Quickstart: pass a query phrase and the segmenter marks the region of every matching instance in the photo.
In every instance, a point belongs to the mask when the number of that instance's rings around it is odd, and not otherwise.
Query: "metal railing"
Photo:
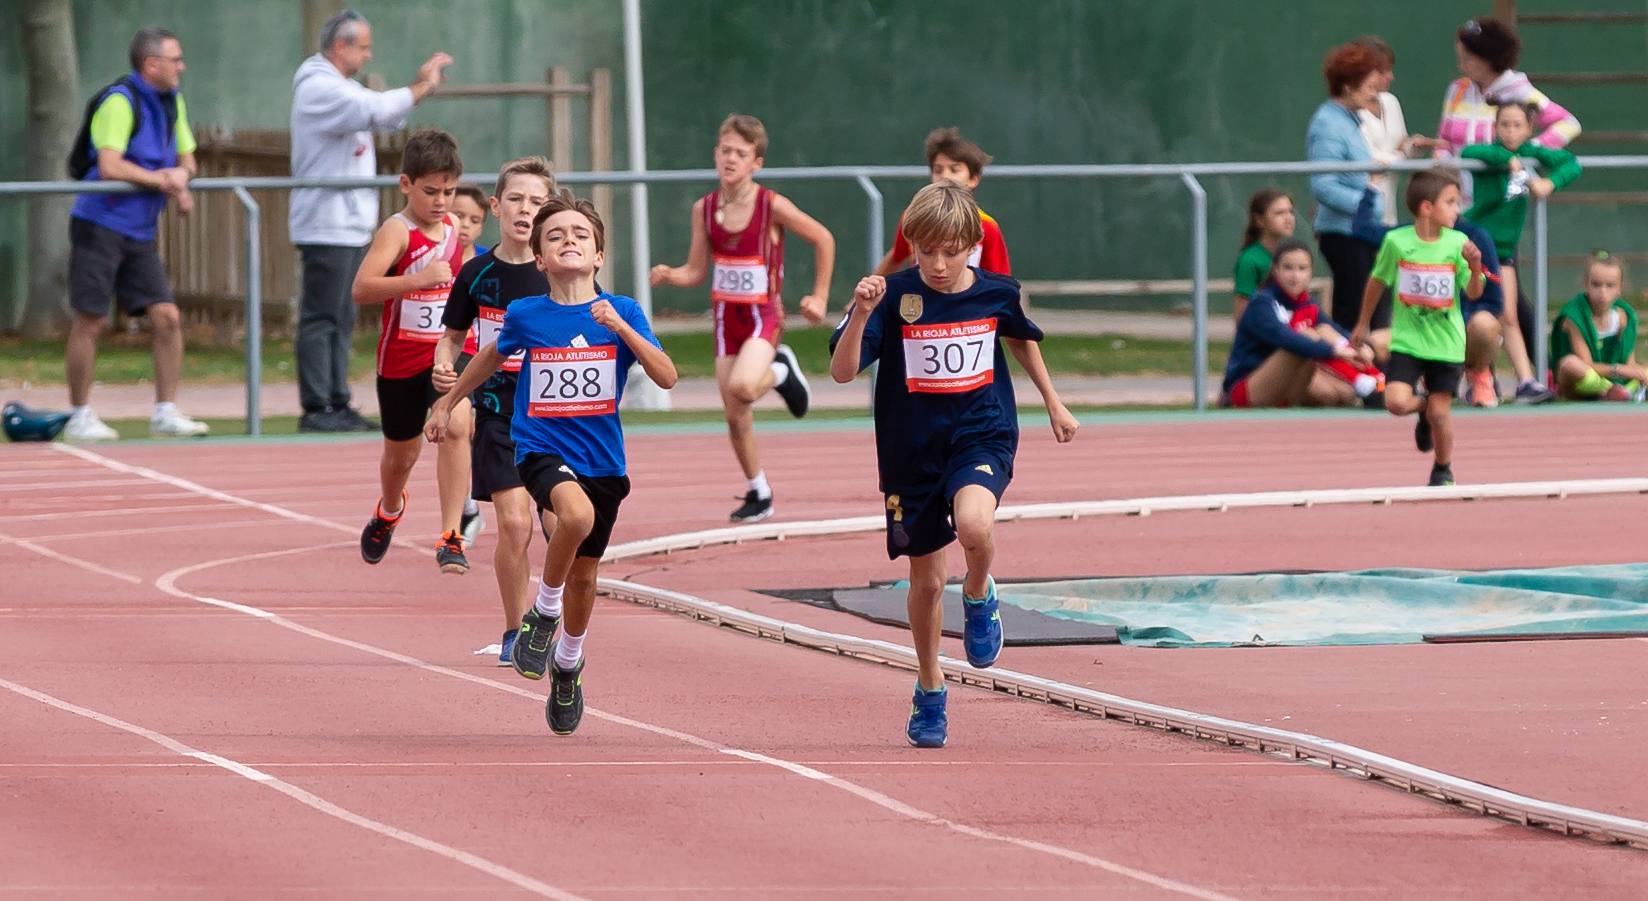
[[[1207,409],[1208,305],[1207,241],[1207,195],[1199,180],[1204,177],[1299,175],[1426,170],[1436,164],[1430,160],[1409,160],[1392,164],[1327,162],[1244,162],[1161,164],[993,165],[990,178],[1131,179],[1173,178],[1185,185],[1190,199],[1193,330],[1193,399],[1196,410]],[[394,175],[368,178],[210,177],[193,180],[193,191],[232,191],[247,214],[246,254],[247,386],[246,421],[248,434],[259,434],[261,288],[260,209],[249,190],[287,190],[297,188],[384,188],[398,183]],[[867,205],[866,267],[878,265],[885,248],[885,201],[873,181],[878,178],[927,179],[930,170],[917,166],[827,166],[762,169],[761,181],[850,181],[863,190]],[[1548,369],[1546,333],[1549,305],[1549,262],[1547,200],[1533,200],[1533,218],[1535,322],[1523,326],[1532,328],[1537,375],[1543,379]],[[569,172],[556,175],[560,185],[631,185],[715,182],[720,176],[712,169],[652,171]],[[0,196],[135,192],[136,188],[123,182],[0,182]],[[1648,156],[1580,156],[1579,161],[1586,170],[1648,169]],[[490,185],[490,175],[466,175],[465,183]],[[1483,168],[1476,161],[1456,160],[1450,164],[1468,170]]]

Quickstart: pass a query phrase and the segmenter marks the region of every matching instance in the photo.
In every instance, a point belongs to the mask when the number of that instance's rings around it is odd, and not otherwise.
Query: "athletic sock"
[[[176,415],[176,406],[174,402],[157,402],[154,407],[153,418],[159,418],[163,416]]]
[[[763,470],[754,477],[748,480],[748,489],[756,493],[757,498],[761,500],[771,499],[772,493],[770,486]]]
[[[392,522],[398,521],[398,520],[404,512],[404,502],[401,509],[398,509],[392,512],[386,510],[381,497],[377,507],[377,516],[381,519]]]
[[[540,581],[539,591],[534,607],[542,615],[548,617],[560,617],[563,609],[563,602],[564,584],[552,587]]]
[[[83,419],[91,414],[91,407],[88,405],[71,406],[71,418]]]
[[[771,365],[771,370],[774,377],[774,384],[780,384],[787,380],[789,376],[789,369],[786,363],[775,360]]]
[[[563,632],[562,636],[556,644],[555,652],[553,656],[555,667],[563,671],[570,670],[578,665],[581,655],[581,649],[587,634],[575,635]]]
[[[1593,369],[1588,368],[1584,375],[1574,386],[1573,393],[1579,397],[1594,398],[1599,397],[1607,391],[1610,383],[1608,379],[1602,376]]]
[[[477,515],[480,511],[477,500],[469,498],[465,500],[463,511],[463,515],[468,516],[472,516]]]

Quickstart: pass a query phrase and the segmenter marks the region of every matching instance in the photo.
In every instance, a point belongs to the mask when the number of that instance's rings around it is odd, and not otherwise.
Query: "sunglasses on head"
[[[1464,34],[1474,36],[1481,34],[1482,28],[1479,22],[1474,18],[1465,22],[1461,29]]]

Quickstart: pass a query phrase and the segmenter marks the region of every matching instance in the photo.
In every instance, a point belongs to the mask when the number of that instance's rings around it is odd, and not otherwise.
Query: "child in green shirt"
[[[1359,320],[1350,340],[1359,347],[1368,344],[1371,320],[1384,290],[1392,290],[1391,352],[1386,369],[1385,409],[1396,416],[1418,413],[1414,442],[1421,452],[1435,451],[1429,486],[1454,485],[1451,463],[1452,450],[1451,403],[1463,374],[1466,338],[1459,297],[1480,298],[1485,281],[1480,252],[1462,233],[1451,228],[1458,218],[1461,194],[1458,177],[1452,170],[1441,167],[1414,174],[1407,187],[1405,201],[1415,218],[1413,225],[1391,230],[1385,235],[1364,293]],[[1422,377],[1429,396],[1417,391]]]
[[[1637,317],[1632,307],[1621,298],[1625,269],[1619,258],[1600,250],[1587,262],[1584,281],[1585,290],[1566,303],[1555,321],[1550,338],[1550,360],[1554,361],[1558,391],[1564,398],[1580,400],[1642,401],[1648,390],[1648,369],[1634,359],[1637,336]]]
[[[1550,148],[1530,139],[1537,112],[1517,103],[1498,106],[1495,122],[1495,143],[1465,146],[1460,152],[1462,158],[1480,160],[1490,168],[1474,174],[1474,204],[1463,216],[1492,235],[1500,261],[1505,302],[1500,319],[1504,345],[1518,380],[1517,400],[1535,404],[1550,399],[1550,392],[1534,378],[1530,347],[1519,325],[1523,312],[1531,316],[1531,309],[1519,310],[1516,254],[1526,221],[1529,196],[1544,198],[1572,183],[1582,172],[1573,154],[1565,149]],[[1492,406],[1491,356],[1484,365],[1476,365],[1468,375],[1473,385],[1473,402]],[[1549,176],[1539,177],[1523,168],[1522,157],[1535,159]]]
[[[1296,220],[1293,200],[1288,193],[1278,188],[1268,187],[1255,192],[1249,200],[1247,222],[1240,252],[1234,267],[1233,320],[1239,323],[1249,299],[1269,280],[1275,249],[1280,241],[1292,237]]]

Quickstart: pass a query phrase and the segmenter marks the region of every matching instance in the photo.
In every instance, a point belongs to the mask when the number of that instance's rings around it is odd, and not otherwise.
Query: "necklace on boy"
[[[724,225],[726,216],[725,210],[728,206],[740,204],[754,192],[753,185],[750,189],[743,191],[739,197],[734,198],[728,197],[724,190],[720,192],[720,201],[714,214],[714,219],[717,225]]]

